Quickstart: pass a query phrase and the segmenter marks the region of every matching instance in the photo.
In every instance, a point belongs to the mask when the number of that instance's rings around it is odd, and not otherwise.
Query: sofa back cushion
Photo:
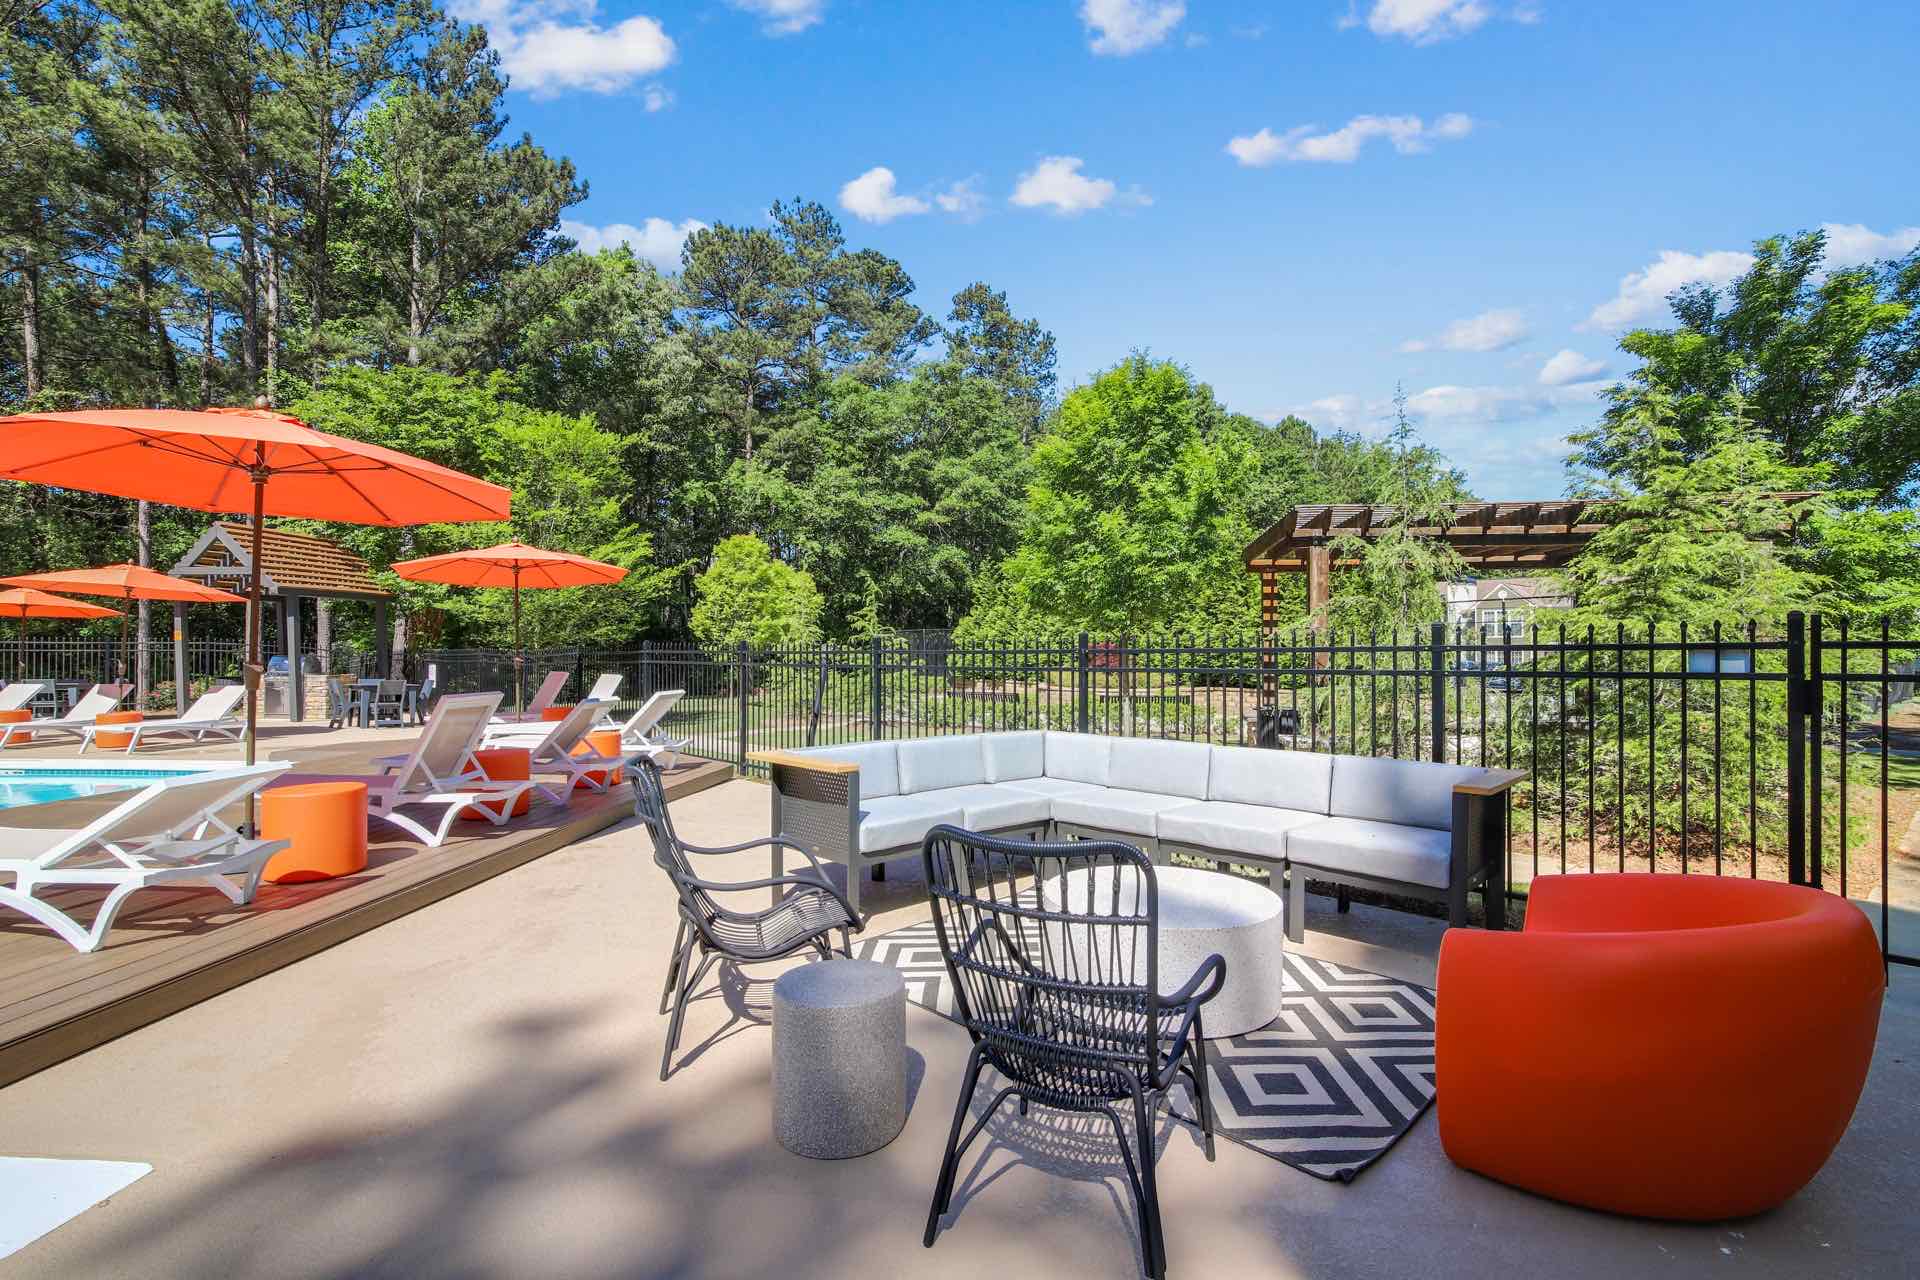
[[[1011,780],[1030,779],[1045,776],[1045,732],[1027,731],[992,733],[981,735],[986,782],[993,783]]]
[[[1096,735],[1048,731],[1045,735],[1045,776],[1101,786],[1108,786],[1109,762],[1112,739]]]
[[[1338,755],[1333,761],[1330,814],[1335,817],[1347,817],[1441,830],[1451,830],[1453,789],[1457,783],[1481,772],[1473,767]]]
[[[1107,785],[1117,788],[1203,800],[1207,798],[1210,750],[1206,744],[1136,738],[1117,738],[1112,741]]]
[[[859,765],[860,770],[859,793],[864,800],[901,794],[895,742],[869,742],[803,750],[797,754]]]
[[[1260,805],[1324,814],[1329,812],[1334,757],[1323,753],[1243,747],[1211,747],[1208,800]]]
[[[900,741],[897,745],[900,794],[907,795],[952,787],[976,785],[986,781],[981,735],[967,734]]]

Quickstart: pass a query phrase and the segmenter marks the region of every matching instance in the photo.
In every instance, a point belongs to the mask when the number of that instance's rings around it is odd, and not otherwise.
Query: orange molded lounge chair
[[[1453,929],[1443,939],[1438,972],[1436,1059],[1439,1125],[1443,1147],[1453,1163],[1518,1187],[1600,1210],[1665,1219],[1716,1220],[1762,1212],[1788,1199],[1820,1171],[1851,1119],[1870,1065],[1885,983],[1877,939],[1862,911],[1845,900],[1816,890],[1770,882],[1651,874],[1538,877],[1532,882],[1523,932]]]

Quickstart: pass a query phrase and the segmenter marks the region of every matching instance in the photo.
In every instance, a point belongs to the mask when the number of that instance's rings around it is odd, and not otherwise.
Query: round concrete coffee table
[[[839,958],[803,964],[782,974],[773,986],[773,1126],[780,1145],[797,1154],[822,1160],[864,1155],[891,1142],[905,1124],[905,982],[898,968],[872,961]]]
[[[1159,866],[1154,867],[1159,911],[1159,982],[1163,995],[1177,991],[1210,955],[1221,954],[1227,967],[1223,989],[1203,1007],[1202,1022],[1208,1039],[1244,1034],[1265,1027],[1282,1009],[1284,926],[1284,901],[1264,885],[1224,873],[1194,868]],[[1089,903],[1085,869],[1067,872],[1067,901],[1078,911]],[[1060,880],[1045,883],[1041,897],[1049,910],[1060,909]],[[1102,885],[1095,908],[1106,911],[1113,889]],[[1133,902],[1121,902],[1123,911],[1137,910]]]

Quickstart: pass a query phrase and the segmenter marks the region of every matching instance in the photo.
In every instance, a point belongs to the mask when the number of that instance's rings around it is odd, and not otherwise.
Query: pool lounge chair
[[[0,748],[10,745],[16,735],[31,738],[46,733],[73,733],[85,739],[91,732],[96,717],[117,707],[127,689],[120,685],[96,685],[62,716],[41,718],[0,726]]]
[[[598,793],[607,791],[612,771],[654,753],[652,746],[629,747],[624,741],[615,755],[602,754],[587,740],[606,704],[583,702],[576,704],[562,720],[536,725],[490,726],[485,742],[488,747],[525,747],[529,752],[531,773],[564,779],[559,790],[543,782],[538,786],[543,795],[557,803],[565,804],[577,782]]]
[[[519,795],[537,785],[533,781],[497,782],[488,778],[473,754],[501,697],[497,692],[441,696],[410,753],[374,760],[385,772],[378,775],[288,774],[282,782],[357,781],[367,783],[369,815],[398,827],[430,847],[439,847],[460,815],[472,810],[497,826],[505,824]],[[431,827],[400,810],[407,809],[441,810],[437,826]]]
[[[584,700],[590,701],[613,702],[623,678],[619,672],[604,672],[598,676]]]
[[[220,815],[286,771],[285,761],[183,774],[130,791],[111,811],[78,829],[0,828],[0,876],[11,877],[11,887],[0,888],[0,905],[38,920],[83,953],[98,950],[126,899],[141,889],[160,885],[205,884],[240,905],[252,901],[268,859],[289,842],[245,838]],[[108,890],[88,926],[37,895],[41,889],[99,887]]]
[[[663,768],[671,767],[690,741],[690,737],[670,738],[660,731],[660,724],[685,693],[682,688],[657,691],[626,721],[619,726],[623,748],[647,751],[658,765],[662,754],[670,758]]]
[[[45,688],[44,682],[25,680],[17,680],[8,683],[4,688],[0,688],[0,711],[12,711],[24,709],[32,702],[40,696]]]
[[[231,685],[213,689],[202,695],[180,717],[149,720],[107,727],[111,730],[125,731],[130,738],[124,750],[130,754],[139,746],[143,737],[174,734],[191,737],[194,742],[199,742],[210,736],[238,741],[244,730],[244,720],[236,714],[245,696],[245,685]],[[93,745],[100,726],[88,725],[79,748],[83,752]]]
[[[537,723],[542,721],[543,714],[558,698],[568,679],[568,673],[563,670],[554,670],[549,672],[531,698],[524,712],[518,715],[510,714],[493,716],[493,724]]]

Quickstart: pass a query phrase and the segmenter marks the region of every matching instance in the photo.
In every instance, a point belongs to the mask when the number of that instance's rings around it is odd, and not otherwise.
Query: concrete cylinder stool
[[[805,964],[784,973],[773,989],[773,1123],[776,1140],[789,1151],[812,1158],[835,1159],[859,1156],[887,1145],[905,1124],[905,984],[899,971],[887,964],[841,958]]]

